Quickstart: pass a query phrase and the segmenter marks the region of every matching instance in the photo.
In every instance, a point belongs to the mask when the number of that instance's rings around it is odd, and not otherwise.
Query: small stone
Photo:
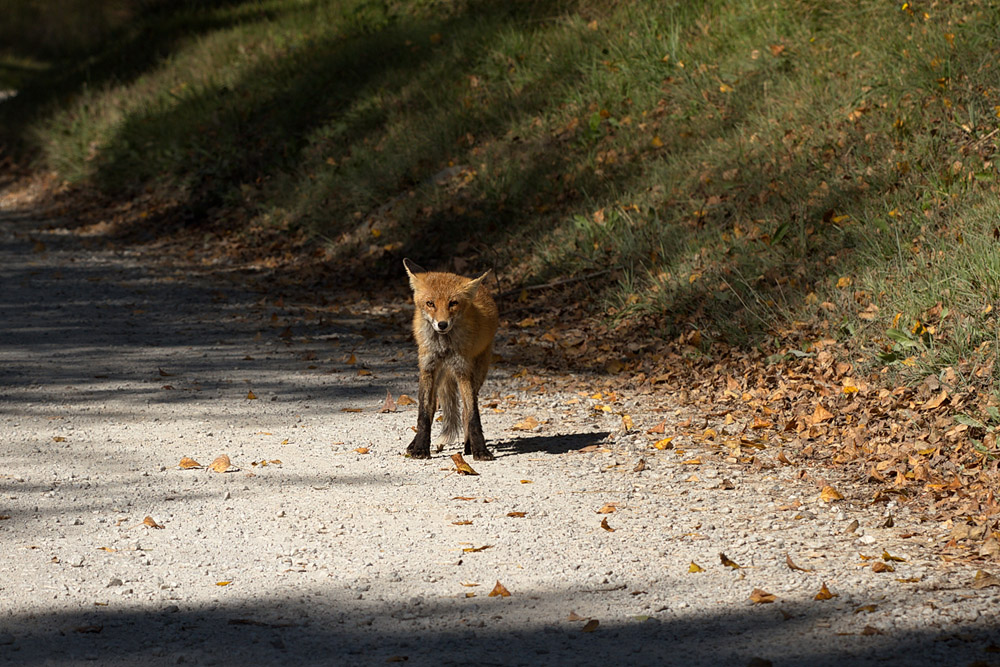
[[[106,587],[116,587],[121,586],[123,585],[123,581],[119,578],[112,578],[108,583]]]

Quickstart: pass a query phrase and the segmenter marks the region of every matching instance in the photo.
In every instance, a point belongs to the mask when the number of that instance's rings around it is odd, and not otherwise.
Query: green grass
[[[657,337],[698,330],[708,339],[750,346],[774,336],[805,346],[803,321],[841,336],[862,366],[923,374],[951,366],[967,381],[994,385],[1000,291],[996,152],[1000,90],[1000,13],[986,0],[902,3],[868,0],[826,2],[631,2],[319,1],[108,3],[99,38],[79,35],[60,49],[33,49],[13,43],[0,62],[22,94],[0,107],[7,146],[76,182],[120,198],[151,190],[170,194],[186,219],[305,231],[327,242],[333,263],[363,255],[367,272],[395,276],[404,253],[433,268],[458,257],[472,265],[496,265],[508,285],[537,283],[616,268],[591,282],[586,298],[611,317],[632,318]]]

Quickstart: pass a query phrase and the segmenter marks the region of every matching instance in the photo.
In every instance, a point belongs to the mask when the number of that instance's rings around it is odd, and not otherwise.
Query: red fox
[[[475,460],[493,460],[493,456],[486,446],[478,406],[478,393],[485,379],[492,357],[492,345],[498,326],[498,310],[487,289],[481,285],[489,271],[474,279],[443,272],[427,272],[407,258],[403,260],[414,295],[415,310],[413,322],[413,334],[418,346],[419,381],[417,433],[405,451],[409,457],[423,459],[430,458],[431,423],[439,402],[443,413],[443,430],[436,443],[437,451],[464,436],[464,453],[472,455]]]

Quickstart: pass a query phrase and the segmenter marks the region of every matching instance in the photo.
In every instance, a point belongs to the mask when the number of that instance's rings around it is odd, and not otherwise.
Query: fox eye
[[[434,302],[432,301],[427,301],[426,304],[426,306],[433,309],[435,306]]]
[[[458,301],[456,300],[451,300],[449,303],[449,308],[454,308],[458,306]]]

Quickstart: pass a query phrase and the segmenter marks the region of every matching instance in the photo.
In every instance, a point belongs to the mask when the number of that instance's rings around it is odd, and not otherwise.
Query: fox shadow
[[[591,445],[598,445],[604,442],[610,433],[606,431],[598,431],[590,433],[575,433],[512,438],[505,440],[493,441],[490,445],[493,452],[497,457],[536,453],[562,454],[578,450]]]

